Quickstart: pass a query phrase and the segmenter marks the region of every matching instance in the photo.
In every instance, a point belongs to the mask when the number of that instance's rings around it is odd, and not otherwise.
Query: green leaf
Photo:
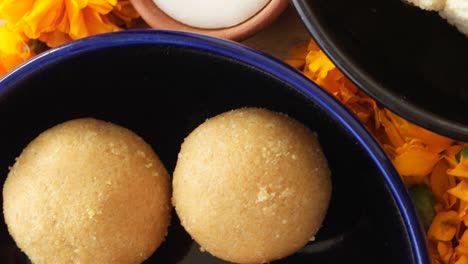
[[[427,185],[415,185],[411,187],[410,186],[409,191],[410,195],[417,210],[419,216],[425,229],[427,230],[432,222],[433,218],[435,217],[435,213],[433,207],[435,200],[431,191]]]

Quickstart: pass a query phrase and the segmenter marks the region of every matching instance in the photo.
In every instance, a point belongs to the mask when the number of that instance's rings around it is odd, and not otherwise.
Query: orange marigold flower
[[[11,31],[6,24],[0,25],[0,76],[2,76],[20,64],[33,56],[32,52],[27,44],[28,39],[21,34],[17,32]]]
[[[39,39],[44,42],[51,48],[69,41],[93,35],[120,30],[121,28],[107,16],[117,7],[117,14],[123,17],[127,14],[134,15],[133,13],[125,10],[129,10],[128,1],[106,0],[24,0],[20,1],[12,0],[0,0],[0,17],[6,20],[15,30],[24,33],[29,39]]]

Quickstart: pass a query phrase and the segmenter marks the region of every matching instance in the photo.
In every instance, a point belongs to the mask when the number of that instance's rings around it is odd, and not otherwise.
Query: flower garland
[[[284,61],[297,69],[334,96],[353,113],[374,136],[382,146],[409,189],[427,232],[427,239],[433,264],[468,264],[468,232],[464,232],[468,225],[468,144],[441,136],[413,124],[382,107],[360,90],[340,72],[315,43],[311,40],[308,46],[293,48],[291,57]],[[45,0],[0,0],[0,77],[38,53],[43,47],[52,48],[70,41],[98,34],[131,28],[139,15],[128,0],[59,0],[55,1]]]

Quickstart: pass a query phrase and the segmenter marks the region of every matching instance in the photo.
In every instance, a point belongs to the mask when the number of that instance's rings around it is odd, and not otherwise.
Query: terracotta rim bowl
[[[249,19],[237,25],[231,27],[215,29],[208,29],[193,27],[182,23],[169,16],[163,11],[151,0],[131,0],[132,4],[139,13],[144,21],[151,27],[155,29],[173,30],[191,32],[237,41],[243,40],[251,36],[264,28],[273,22],[286,8],[290,2],[289,0],[272,0],[260,11]]]

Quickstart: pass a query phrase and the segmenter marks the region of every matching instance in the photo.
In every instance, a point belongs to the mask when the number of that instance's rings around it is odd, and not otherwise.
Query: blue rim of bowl
[[[411,243],[414,258],[417,264],[429,263],[426,240],[414,206],[410,206],[412,202],[407,189],[394,167],[380,146],[358,119],[333,97],[293,68],[275,58],[234,42],[208,36],[191,33],[162,30],[143,29],[139,30],[129,30],[98,35],[75,41],[45,52],[33,58],[19,66],[0,79],[0,99],[11,84],[47,65],[51,61],[57,62],[85,52],[95,51],[104,48],[136,44],[170,45],[187,47],[193,49],[203,50],[213,54],[220,55],[252,66],[284,82],[315,102],[326,111],[346,130],[350,133],[365,150],[380,171],[398,206]]]
[[[346,57],[343,52],[337,45],[333,44],[332,37],[326,30],[320,22],[318,18],[307,4],[308,0],[291,0],[302,21],[318,45],[340,70],[359,87],[372,97],[399,115],[410,121],[427,129],[461,141],[468,141],[468,125],[450,120],[441,116],[426,110],[408,101],[394,93],[388,90],[379,82],[374,78],[366,75],[364,71],[359,69],[355,61]]]

